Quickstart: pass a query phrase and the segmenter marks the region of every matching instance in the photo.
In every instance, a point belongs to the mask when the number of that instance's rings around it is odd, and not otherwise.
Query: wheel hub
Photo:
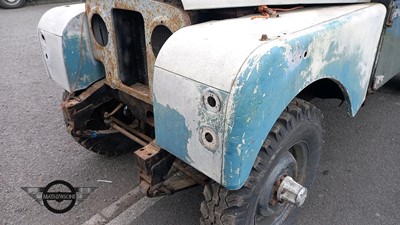
[[[307,196],[307,189],[295,181],[294,181],[292,177],[288,176],[286,176],[280,183],[279,187],[277,191],[277,200],[281,202],[286,201],[297,206],[297,207],[301,207],[305,201]]]
[[[256,218],[256,224],[273,223],[281,220],[286,217],[289,212],[295,207],[301,207],[307,196],[307,189],[295,181],[293,178],[297,178],[299,175],[298,165],[296,160],[291,153],[287,152],[279,156],[279,158],[269,177],[264,184],[264,187],[258,201],[258,215]]]

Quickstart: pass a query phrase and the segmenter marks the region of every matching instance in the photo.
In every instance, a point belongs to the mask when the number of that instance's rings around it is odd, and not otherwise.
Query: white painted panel
[[[346,3],[359,3],[372,2],[369,0],[182,0],[185,9],[188,10],[202,9],[225,8],[240,7],[249,6],[272,5],[280,5],[303,4],[323,4]]]
[[[63,32],[65,28],[72,18],[74,18],[78,15],[85,11],[85,6],[84,2],[79,4],[74,4],[65,6],[61,6],[53,8],[49,10],[44,14],[39,22],[38,27],[39,30],[44,30],[53,34],[60,36],[62,36]]]
[[[46,31],[39,29],[38,33],[41,45],[42,53],[49,77],[55,81],[66,90],[70,90],[65,67],[62,46],[62,37]]]
[[[156,66],[175,73],[189,78],[201,83],[213,86],[215,88],[229,92],[236,75],[244,62],[254,49],[264,44],[260,39],[263,34],[267,34],[270,40],[281,38],[288,38],[294,33],[319,24],[359,10],[371,7],[372,11],[375,4],[368,3],[340,6],[303,9],[285,13],[281,13],[279,18],[263,19],[256,19],[252,20],[250,16],[234,19],[219,21],[213,21],[184,28],[175,33],[164,45],[159,54],[156,62]]]

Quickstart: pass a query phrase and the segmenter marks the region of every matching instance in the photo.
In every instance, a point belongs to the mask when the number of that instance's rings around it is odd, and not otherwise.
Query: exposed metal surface
[[[106,102],[110,101],[114,98],[110,93],[110,88],[101,81],[94,84],[87,89],[78,96],[73,98],[69,98],[62,102],[61,107],[63,113],[67,119],[67,128],[69,132],[74,135],[91,135],[90,133],[86,133],[86,126],[87,122],[91,119],[91,116],[96,109],[98,107]]]
[[[221,170],[223,161],[222,152],[222,144],[224,128],[224,119],[227,97],[227,93],[213,88],[212,91],[220,96],[221,106],[221,110],[217,113],[211,112],[205,107],[203,99],[203,94],[205,90],[210,90],[210,87],[161,69],[156,67],[154,83],[154,110],[156,137],[156,141],[158,145],[172,153],[185,162],[216,180],[221,177]],[[201,131],[206,127],[212,127],[215,134],[214,139],[221,140],[217,147],[210,142],[212,152],[203,145]],[[179,92],[176,91],[176,87],[179,87]]]
[[[170,38],[161,51],[157,60],[154,84],[156,133],[158,145],[170,151],[184,161],[230,189],[239,189],[246,180],[260,148],[271,127],[286,106],[299,92],[312,83],[323,78],[328,78],[340,85],[346,98],[351,115],[355,115],[364,101],[386,12],[385,6],[379,4],[359,4],[346,6],[303,9],[296,11],[284,13],[278,18],[251,20],[251,16],[223,21],[214,21],[181,29]],[[212,117],[211,113],[202,113],[203,106],[201,98],[203,90],[211,86],[223,94],[230,93],[228,99],[221,97],[223,121],[218,120],[211,124],[221,141],[221,147],[212,153],[203,146],[199,140],[198,135],[202,128]],[[173,90],[178,86],[186,95],[182,96]],[[262,34],[268,34],[268,41],[259,41]],[[171,54],[179,64],[169,62]],[[362,35],[352,35],[361,32],[369,37],[365,39]],[[168,132],[172,127],[174,134]]]
[[[136,151],[135,153],[137,164],[140,170],[141,182],[140,187],[146,192],[149,197],[155,197],[174,193],[192,186],[199,184],[205,185],[205,182],[208,178],[192,167],[181,161],[174,158],[176,157],[161,149],[153,141],[151,143]]]
[[[133,1],[125,0],[114,0],[109,1],[91,0],[86,1],[86,10],[88,18],[91,19],[94,14],[100,15],[104,20],[109,32],[109,43],[104,47],[94,42],[94,57],[104,63],[105,67],[107,80],[109,85],[143,101],[150,104],[152,103],[152,97],[151,92],[153,80],[154,64],[156,58],[153,52],[151,44],[151,35],[154,28],[160,25],[166,26],[171,32],[175,32],[179,29],[190,24],[189,18],[183,10],[172,5],[158,1],[148,0],[137,0]],[[115,27],[115,18],[113,18],[113,12],[118,13],[112,9],[128,10],[139,13],[143,17],[144,35],[144,40],[145,58],[143,59],[147,64],[147,74],[144,74],[146,81],[133,84],[127,82],[124,84],[121,79],[120,74],[124,72],[121,68],[120,62],[124,60],[121,55],[117,55],[118,46],[116,38],[114,34],[121,32],[122,27]],[[123,37],[126,38],[135,38],[133,37]]]
[[[104,69],[101,63],[95,60],[92,53],[91,41],[89,37],[88,24],[87,18],[84,13],[85,9],[84,4],[76,4],[68,7],[64,6],[53,8],[44,14],[38,26],[38,32],[43,54],[44,60],[49,76],[65,89],[71,92],[87,88],[91,84],[105,76]]]
[[[280,201],[287,201],[297,206],[297,207],[301,207],[304,203],[307,197],[307,189],[293,180],[290,176],[286,176],[281,182],[277,191],[277,199]]]
[[[151,167],[163,157],[165,156],[165,153],[161,154],[158,153],[162,150],[152,142],[135,152],[136,157],[137,156],[139,160],[138,161],[139,169],[143,172],[148,175],[151,174]]]
[[[135,129],[134,127],[126,125],[126,124],[116,118],[111,116],[110,120],[114,122],[119,125],[127,131],[138,137],[144,141],[147,142],[146,145],[154,140],[152,138],[141,132]]]
[[[186,10],[202,9],[223,8],[228,8],[248,6],[256,6],[268,4],[269,5],[281,5],[302,4],[322,4],[345,3],[353,3],[370,2],[370,0],[222,0],[218,1],[212,0],[201,0],[203,1],[195,0],[182,0],[183,5]]]
[[[376,90],[383,86],[389,80],[400,72],[400,65],[398,61],[398,56],[400,49],[400,1],[394,1],[392,7],[393,11],[391,12],[390,19],[390,26],[386,27],[382,39],[383,37],[382,45],[379,53],[375,72],[374,73],[374,81],[372,86],[373,90]]]
[[[118,131],[132,140],[139,144],[143,146],[147,146],[145,145],[149,144],[145,142],[141,140],[141,139],[130,133],[126,130],[120,126],[119,126],[115,123],[111,122],[110,125],[110,127]]]

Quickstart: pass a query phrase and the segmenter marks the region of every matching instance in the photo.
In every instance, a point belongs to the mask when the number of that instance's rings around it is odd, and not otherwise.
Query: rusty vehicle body
[[[313,98],[337,98],[345,101],[350,115],[355,116],[369,93],[375,91],[400,71],[400,65],[394,59],[400,47],[400,20],[399,1],[387,0],[372,1],[368,0],[275,0],[271,1],[249,0],[220,1],[172,0],[88,0],[83,4],[57,7],[48,11],[40,21],[38,31],[44,59],[49,76],[65,89],[62,106],[68,132],[85,148],[101,154],[116,155],[135,149],[142,187],[152,197],[168,194],[199,184],[204,185],[206,201],[202,203],[202,224],[280,224],[291,219],[293,212],[303,204],[317,168],[322,144],[321,112],[307,101]],[[234,199],[235,204],[218,208],[220,192],[223,199]]]

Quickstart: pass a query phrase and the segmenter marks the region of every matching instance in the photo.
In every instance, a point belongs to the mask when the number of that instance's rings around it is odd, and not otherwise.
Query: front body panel
[[[384,33],[382,37],[382,44],[381,49],[378,55],[378,59],[374,76],[373,87],[372,87],[375,91],[381,87],[394,76],[400,73],[400,64],[397,57],[400,51],[400,1],[398,0],[393,2],[393,4],[391,7],[392,13],[388,21],[388,25],[385,29]]]
[[[212,0],[201,0],[203,1],[195,0],[182,0],[185,10],[206,9],[222,8],[245,7],[249,6],[272,5],[282,5],[305,4],[331,4],[352,3],[361,3],[370,2],[370,0],[218,0],[220,1]]]
[[[230,189],[239,189],[247,179],[255,159],[266,136],[281,113],[291,100],[307,86],[320,79],[330,79],[339,84],[345,95],[351,115],[355,115],[364,101],[370,78],[385,17],[386,9],[382,4],[360,4],[348,6],[306,9],[288,13],[282,13],[280,18],[253,20],[249,17],[206,23],[182,29],[169,39],[161,51],[157,60],[154,78],[154,98],[159,103],[154,105],[156,125],[156,143],[161,146],[223,185]],[[207,86],[221,93],[229,94],[227,100],[222,96],[221,104],[224,109],[220,113],[224,114],[224,133],[220,132],[221,123],[209,124],[217,133],[220,147],[211,153],[199,139],[203,123],[214,114],[208,113],[205,117],[201,117],[203,108],[202,91]],[[166,125],[175,128],[168,132],[164,129]],[[260,40],[263,34],[267,34],[269,40]],[[166,91],[173,88],[184,91]],[[175,60],[168,61],[172,54]],[[179,137],[180,141],[170,141]],[[186,135],[176,136],[182,132]]]
[[[148,104],[152,104],[152,97],[151,92],[153,80],[154,64],[156,57],[153,50],[151,38],[153,30],[158,26],[163,26],[170,30],[171,34],[184,27],[190,25],[190,19],[181,8],[160,1],[148,0],[111,0],[107,1],[97,0],[88,0],[86,3],[86,13],[90,20],[94,16],[99,15],[104,21],[107,31],[107,36],[108,42],[104,46],[94,41],[94,57],[104,64],[106,72],[106,78],[109,85],[132,96]],[[93,30],[93,24],[90,23],[90,29]],[[92,39],[94,40],[93,35],[91,31]]]
[[[75,4],[75,5],[55,7],[44,14],[39,23],[38,28],[39,37],[44,60],[49,76],[66,90],[72,92],[84,89],[105,76],[103,65],[93,58],[92,45],[89,34],[87,17],[84,12],[85,8],[85,4]]]

